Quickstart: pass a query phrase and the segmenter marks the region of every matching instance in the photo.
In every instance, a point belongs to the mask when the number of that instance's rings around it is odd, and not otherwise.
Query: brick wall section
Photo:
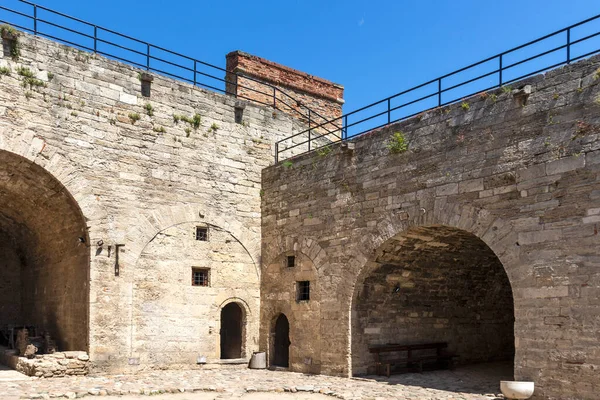
[[[273,89],[261,83],[267,83],[290,96],[319,115],[311,115],[311,127],[342,116],[343,94],[343,86],[273,62],[262,58],[239,51],[235,51],[227,54],[227,71],[233,71],[240,75],[228,74],[226,80],[237,84],[227,84],[227,93],[234,94],[241,98],[250,98],[269,105],[273,105]],[[294,102],[291,98],[278,93],[275,103],[278,109],[306,122],[308,113],[307,109]],[[339,126],[341,121],[336,121],[335,125]],[[329,129],[336,129],[332,125]],[[243,78],[248,77],[253,79]]]
[[[361,285],[368,277],[370,261],[385,242],[413,227],[443,225],[469,232],[482,239],[500,260],[508,276],[514,297],[515,379],[536,381],[536,399],[595,399],[600,389],[597,371],[600,367],[600,349],[598,345],[600,284],[599,232],[600,224],[600,57],[596,57],[512,84],[513,92],[498,91],[465,99],[471,106],[466,111],[458,103],[356,138],[354,152],[337,146],[328,156],[308,154],[292,160],[292,165],[277,165],[263,170],[263,259],[265,265],[306,242],[318,242],[319,248],[309,254],[316,267],[321,288],[321,329],[305,342],[294,344],[302,349],[321,348],[321,372],[344,375],[352,374],[352,306]],[[394,132],[402,131],[410,145],[408,152],[392,155],[386,146]],[[266,309],[272,301],[263,295],[261,308]],[[290,318],[290,329],[303,323]],[[530,84],[531,94],[517,90]],[[261,324],[270,324],[271,315],[265,315]],[[263,286],[262,293],[269,293],[269,287]]]
[[[1,53],[0,66],[10,68],[10,75],[0,78],[0,166],[20,156],[22,167],[4,181],[0,167],[0,193],[5,193],[8,184],[16,186],[10,203],[0,201],[0,215],[28,215],[23,226],[11,232],[45,232],[37,246],[43,254],[81,248],[72,226],[61,215],[72,195],[90,238],[84,246],[87,266],[72,262],[58,265],[51,257],[45,265],[55,283],[51,292],[61,306],[71,304],[85,312],[62,310],[68,320],[56,318],[40,296],[31,296],[39,315],[62,329],[71,321],[84,328],[89,316],[89,328],[82,331],[85,340],[74,345],[76,351],[89,349],[91,368],[97,371],[121,371],[125,369],[195,367],[197,355],[207,355],[209,364],[218,357],[220,310],[229,300],[248,305],[246,354],[257,351],[260,242],[260,171],[273,162],[273,143],[304,127],[282,112],[248,103],[243,111],[242,123],[235,123],[236,99],[155,75],[149,98],[142,96],[138,69],[30,35],[21,34],[21,58],[16,62]],[[190,268],[208,261],[204,255],[223,256],[218,295],[192,296]],[[178,227],[207,224],[230,235],[206,253],[192,247],[180,234],[163,243],[160,239]],[[161,306],[183,314],[182,298],[173,299],[154,287],[157,276],[168,280],[163,285],[190,296],[190,302],[198,306],[193,315],[203,314],[204,327],[180,317],[176,324],[167,316],[142,321],[144,315]],[[23,77],[16,72],[19,67],[28,67],[43,86],[23,87]],[[202,115],[199,127],[174,119],[173,115]],[[75,274],[84,274],[84,282],[63,280],[68,268]],[[170,336],[195,346],[167,347]],[[56,179],[28,185],[31,175]],[[254,277],[252,282],[240,291],[241,275]],[[119,276],[115,274],[117,244],[125,245],[119,248]],[[162,345],[166,351],[153,360],[152,353]],[[67,299],[83,294],[85,298],[69,303]],[[144,280],[143,267],[152,272]],[[183,248],[187,259],[178,258]],[[33,165],[43,172],[35,175]],[[154,256],[166,259],[162,264]],[[164,244],[159,249],[153,242]]]

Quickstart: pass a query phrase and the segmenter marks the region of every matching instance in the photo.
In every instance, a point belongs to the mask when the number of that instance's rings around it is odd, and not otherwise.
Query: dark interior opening
[[[89,252],[86,222],[76,202],[61,183],[41,167],[18,155],[0,150],[0,344],[12,347],[16,342],[17,332],[27,330],[29,342],[39,348],[38,354],[50,348],[60,351],[73,350],[88,350],[88,310]]]
[[[285,368],[289,367],[289,348],[290,344],[289,333],[289,323],[287,318],[284,314],[280,314],[276,321],[275,326],[274,339],[273,360],[272,365]]]
[[[242,340],[243,318],[243,313],[241,307],[235,303],[229,303],[221,310],[221,330],[220,334],[221,338],[221,359],[234,359],[241,358],[242,354]]]

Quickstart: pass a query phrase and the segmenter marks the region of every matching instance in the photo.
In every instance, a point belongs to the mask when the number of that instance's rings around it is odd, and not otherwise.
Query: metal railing
[[[499,88],[525,78],[589,56],[600,52],[600,39],[596,44],[592,39],[600,36],[600,14],[593,17],[460,69],[383,99],[331,120],[281,140],[275,144],[275,162],[310,151],[319,149],[309,144],[316,138],[313,130],[326,126],[338,125],[337,135],[344,141],[385,126],[420,114],[426,111],[454,103],[469,96],[489,90]],[[535,49],[549,44],[554,47],[541,51]],[[282,156],[284,152],[289,152],[294,149],[296,154]],[[468,71],[480,73],[473,77],[469,76]],[[572,38],[576,30],[580,37],[576,39]],[[532,49],[537,52],[532,55],[526,53]],[[456,94],[461,88],[465,88],[460,95]],[[465,72],[467,77],[460,78]],[[484,69],[483,73],[476,72]],[[325,136],[318,133],[318,137]],[[491,67],[490,71],[484,70]],[[355,128],[353,133],[350,128]]]
[[[309,127],[328,120],[279,88],[254,78],[166,49],[121,33],[88,22],[25,0],[18,1],[31,7],[28,13],[0,5],[0,9],[12,18],[0,19],[0,24],[7,24],[13,27],[100,55],[152,72],[225,94],[235,95],[236,97],[286,112],[296,116],[307,123]],[[231,87],[253,93],[251,97],[240,95],[236,89],[233,93]],[[253,81],[254,87],[241,84],[237,80]],[[224,79],[215,75],[222,72],[226,74]],[[228,79],[228,76],[235,76],[235,80]],[[77,28],[71,27],[77,24]]]

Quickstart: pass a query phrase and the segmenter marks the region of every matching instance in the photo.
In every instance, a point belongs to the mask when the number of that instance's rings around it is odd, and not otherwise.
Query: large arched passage
[[[441,225],[414,227],[393,237],[382,244],[364,268],[355,291],[352,309],[352,369],[354,375],[373,373],[375,360],[368,348],[374,345],[447,342],[449,350],[459,356],[458,362],[463,364],[494,361],[505,361],[510,365],[514,357],[514,311],[512,291],[507,275],[500,260],[486,244],[474,235],[466,231]]]
[[[33,326],[38,335],[48,332],[59,350],[88,350],[89,251],[87,229],[84,217],[76,202],[61,183],[41,167],[16,154],[0,150],[0,328],[5,334],[10,327]]]

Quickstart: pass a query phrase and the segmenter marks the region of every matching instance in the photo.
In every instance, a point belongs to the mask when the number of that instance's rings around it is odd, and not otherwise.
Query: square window
[[[196,234],[195,236],[197,241],[208,241],[208,228],[206,227],[196,227]]]
[[[210,269],[204,268],[192,268],[192,286],[209,286]]]
[[[310,298],[310,281],[298,281],[297,284],[297,301],[308,301]]]
[[[287,256],[287,262],[286,264],[288,268],[289,268],[295,267],[295,256]]]

